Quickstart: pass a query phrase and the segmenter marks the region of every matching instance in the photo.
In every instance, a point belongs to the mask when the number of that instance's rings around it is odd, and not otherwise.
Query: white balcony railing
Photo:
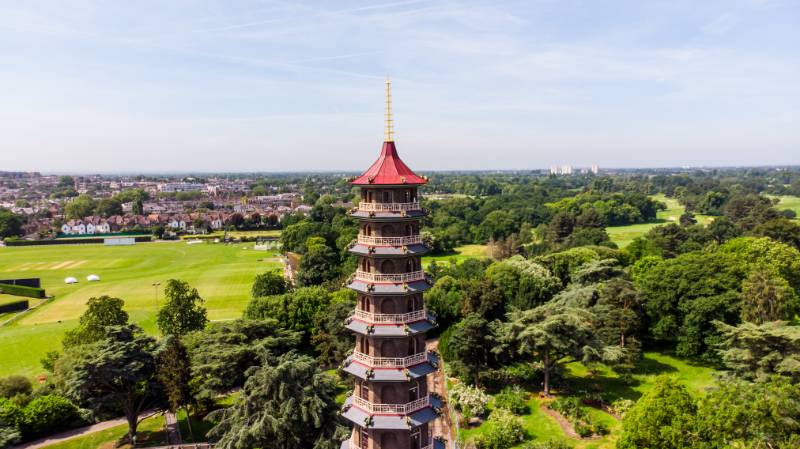
[[[365,444],[360,446],[355,442],[354,435],[349,440],[349,445],[348,449],[367,449],[368,446]],[[432,432],[429,432],[428,437],[428,442],[430,443],[424,446],[420,447],[420,449],[433,449],[434,445],[433,442],[434,440]]]
[[[430,399],[428,395],[415,401],[404,404],[386,404],[372,403],[355,395],[352,404],[370,414],[389,414],[404,415],[412,413],[430,405]]]
[[[425,279],[425,274],[422,270],[410,272],[393,274],[389,274],[373,273],[360,270],[357,270],[355,274],[355,279],[373,283],[399,283],[419,281]]]
[[[402,314],[378,314],[356,309],[354,315],[355,318],[368,323],[377,324],[401,324],[410,323],[423,320],[427,318],[427,310],[423,309]]]
[[[405,368],[425,362],[428,358],[428,353],[424,352],[405,357],[398,358],[384,357],[375,357],[356,351],[353,354],[353,359],[373,368]]]
[[[422,244],[422,238],[420,235],[416,235],[397,237],[385,237],[367,236],[359,234],[356,241],[360,244],[371,246],[400,246],[416,244]]]
[[[397,203],[381,203],[365,202],[363,201],[359,203],[358,210],[368,212],[397,212],[406,211],[421,210],[420,204],[419,202]]]

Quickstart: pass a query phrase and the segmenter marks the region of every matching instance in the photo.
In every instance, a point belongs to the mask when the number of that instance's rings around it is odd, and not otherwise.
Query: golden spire
[[[391,102],[391,82],[387,74],[386,81],[386,100],[385,123],[385,142],[393,142],[393,137],[394,133],[393,124]]]

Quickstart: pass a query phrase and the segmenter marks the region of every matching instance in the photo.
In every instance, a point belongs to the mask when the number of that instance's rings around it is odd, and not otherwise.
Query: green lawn
[[[779,201],[776,207],[781,210],[787,209],[792,210],[800,217],[800,197],[796,196],[786,195],[778,196],[774,196],[770,195],[771,198],[778,198]]]
[[[598,375],[592,375],[586,367],[579,363],[568,364],[566,382],[575,390],[583,390],[599,391],[610,401],[621,398],[636,400],[653,387],[655,378],[662,373],[672,375],[684,383],[693,394],[699,395],[714,384],[714,369],[692,365],[682,360],[666,354],[657,352],[646,352],[641,360],[630,384],[624,383],[612,369],[600,366]],[[606,412],[586,406],[585,410],[595,418],[608,426],[610,433],[606,436],[587,439],[579,439],[567,437],[556,420],[540,409],[542,401],[534,389],[530,389],[526,394],[529,408],[529,413],[521,417],[529,440],[540,441],[556,439],[565,441],[576,449],[613,449],[622,429],[620,421]],[[484,423],[476,427],[461,430],[460,436],[462,441],[472,441],[487,430],[488,424]],[[555,395],[559,394],[558,390],[554,390]]]
[[[606,230],[611,240],[621,248],[625,247],[637,237],[644,235],[651,229],[656,226],[671,222],[677,222],[685,209],[675,198],[668,198],[661,193],[650,197],[667,205],[667,209],[658,212],[656,222],[644,223],[622,226],[608,226]],[[713,217],[705,215],[695,215],[695,217],[700,224],[706,225],[712,221]]]
[[[275,252],[253,251],[253,242],[234,245],[214,244],[202,244],[190,245],[184,242],[164,243],[143,243],[130,246],[109,247],[96,244],[51,246],[10,247],[0,248],[0,276],[5,278],[24,277],[40,277],[48,295],[55,295],[56,299],[31,312],[16,322],[0,329],[0,376],[12,374],[35,375],[41,372],[39,361],[46,352],[60,348],[60,340],[65,330],[74,327],[89,297],[103,295],[117,296],[124,300],[132,321],[139,324],[149,332],[155,332],[156,290],[151,284],[174,278],[185,280],[198,289],[205,302],[210,320],[224,320],[238,317],[249,300],[249,291],[255,274],[271,269],[280,268]],[[81,282],[71,285],[64,284],[64,277],[74,276]],[[102,279],[98,282],[86,282],[88,274],[96,274]],[[160,301],[163,306],[163,292],[159,291]]]
[[[74,438],[60,443],[46,446],[49,449],[127,449],[133,447],[129,444],[119,444],[123,438],[127,435],[128,424],[123,424],[108,429],[83,436]],[[146,419],[139,424],[137,431],[137,435],[140,445],[149,446],[154,446],[166,444],[165,423],[163,415],[159,414]]]
[[[423,267],[427,267],[432,261],[436,261],[437,263],[453,261],[459,263],[467,259],[489,257],[487,253],[487,245],[472,244],[455,247],[453,252],[444,255],[428,256],[423,257]]]

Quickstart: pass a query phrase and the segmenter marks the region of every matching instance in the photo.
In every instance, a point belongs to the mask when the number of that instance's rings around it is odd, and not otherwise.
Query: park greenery
[[[781,198],[800,194],[800,174],[756,169],[678,173],[629,173],[617,176],[538,177],[521,174],[463,175],[434,174],[427,189],[439,196],[423,201],[428,213],[423,236],[432,253],[425,268],[434,282],[424,299],[438,321],[439,350],[448,378],[450,404],[461,427],[460,442],[486,449],[535,448],[791,448],[798,447],[800,428],[800,229],[793,210],[781,207]],[[239,301],[217,322],[216,302],[204,293],[201,279],[178,276],[163,283],[158,312],[144,320],[134,305],[141,299],[122,290],[100,287],[80,304],[61,341],[41,362],[47,378],[34,388],[28,376],[0,378],[0,447],[35,438],[43,433],[118,416],[127,417],[127,440],[136,443],[144,409],[168,409],[208,423],[188,429],[224,448],[334,448],[348,433],[337,411],[348,380],[335,369],[354,344],[343,323],[355,307],[355,293],[342,287],[357,264],[348,250],[357,234],[356,222],[347,215],[347,205],[358,200],[345,181],[320,178],[302,185],[310,214],[287,216],[279,240],[293,266],[294,282],[288,282],[281,272],[261,265],[235,293]],[[648,226],[622,249],[609,235],[610,226]],[[480,244],[486,251],[473,257],[455,257],[456,248]],[[674,220],[662,218],[667,211],[679,211]]]

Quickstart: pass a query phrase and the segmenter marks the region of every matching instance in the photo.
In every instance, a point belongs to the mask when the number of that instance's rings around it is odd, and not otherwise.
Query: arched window
[[[395,272],[395,268],[394,263],[393,261],[386,259],[388,260],[384,260],[381,264],[381,273],[386,274],[390,274]]]
[[[368,382],[364,381],[360,381],[360,398],[368,401],[370,400],[369,395],[369,386]]]
[[[381,307],[379,313],[384,314],[394,314],[395,312],[395,303],[393,299],[391,298],[384,298],[381,303]]]
[[[366,224],[366,225],[364,228],[364,235],[369,236],[373,235],[372,234],[372,229],[370,224]]]
[[[393,340],[384,340],[381,344],[381,353],[380,357],[393,357],[397,356],[395,345]]]
[[[398,401],[395,386],[390,384],[388,385],[384,385],[381,389],[381,394],[380,403],[387,404],[394,404],[398,403]]]
[[[386,203],[391,203],[392,201],[392,192],[390,191],[383,191],[383,202]]]

